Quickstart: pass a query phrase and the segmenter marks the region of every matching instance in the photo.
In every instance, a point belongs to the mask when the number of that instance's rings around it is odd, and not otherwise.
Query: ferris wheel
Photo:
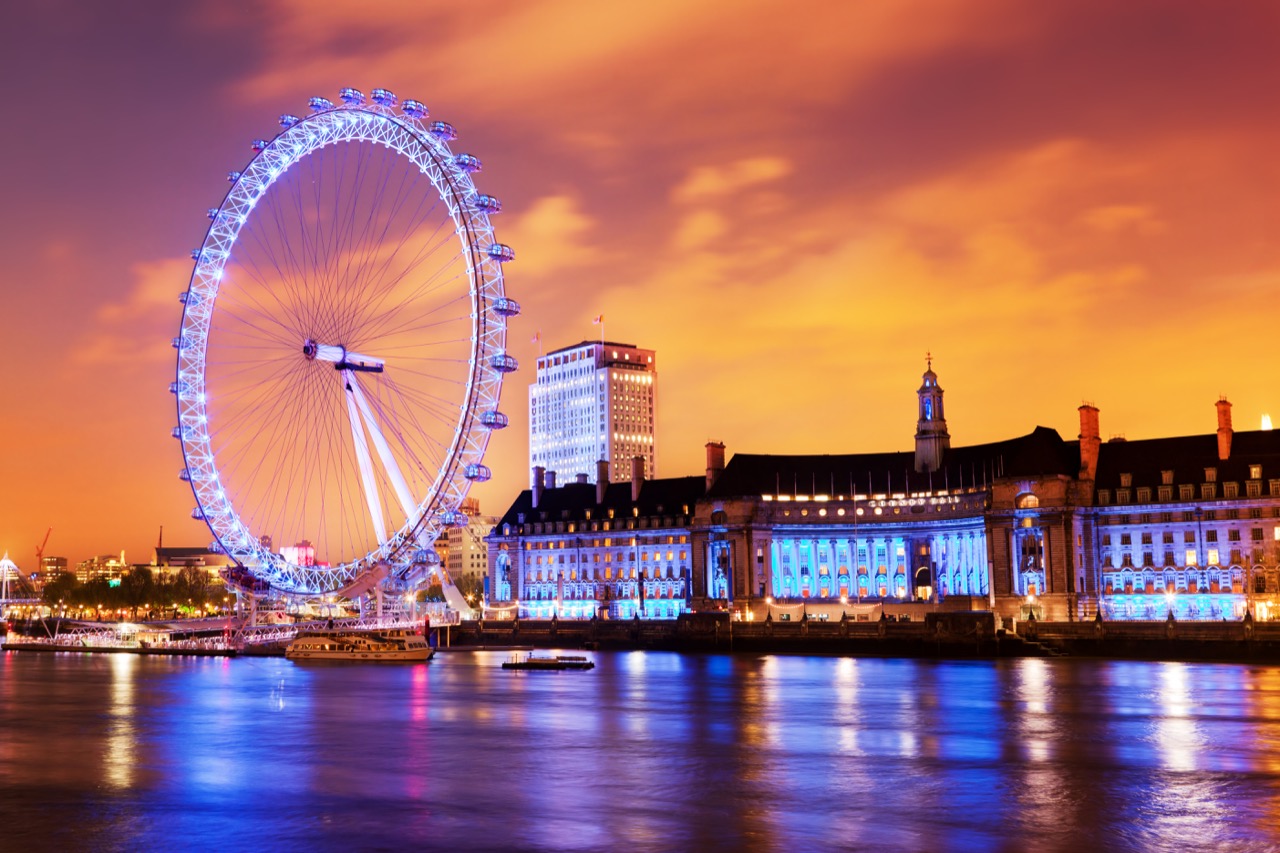
[[[432,545],[443,529],[469,523],[460,506],[471,484],[491,478],[482,458],[491,433],[508,423],[498,406],[503,376],[518,367],[505,348],[507,323],[521,308],[504,293],[503,264],[515,258],[512,248],[495,240],[490,218],[502,209],[498,198],[478,192],[471,177],[482,169],[475,155],[452,152],[453,125],[431,120],[424,104],[375,88],[369,96],[347,87],[337,103],[312,97],[308,116],[283,115],[275,138],[255,140],[249,165],[228,175],[230,188],[220,205],[207,211],[210,223],[184,294],[175,382],[179,438],[186,463],[179,475],[191,485],[197,504],[191,515],[208,523],[217,547],[234,560],[239,585],[302,594],[322,594],[385,582],[422,581],[438,564]]]

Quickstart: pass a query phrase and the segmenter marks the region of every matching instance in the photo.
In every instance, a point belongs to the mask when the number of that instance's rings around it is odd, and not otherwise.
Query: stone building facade
[[[723,444],[708,444],[706,477],[648,481],[634,477],[628,502],[625,485],[601,493],[585,483],[524,491],[491,536],[491,585],[494,601],[527,615],[609,613],[664,618],[688,609],[730,609],[756,619],[774,613],[830,619],[888,611],[908,616],[934,609],[990,609],[1002,617],[1052,619],[1165,619],[1280,618],[1280,436],[1270,431],[1234,433],[1227,401],[1219,401],[1217,433],[1141,441],[1101,440],[1097,407],[1080,406],[1080,436],[1066,441],[1054,430],[1039,426],[1027,435],[988,444],[952,447],[937,376],[929,366],[919,389],[915,451],[838,455],[734,455],[726,465]]]

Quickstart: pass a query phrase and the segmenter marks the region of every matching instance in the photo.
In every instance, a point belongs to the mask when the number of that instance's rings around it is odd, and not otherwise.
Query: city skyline
[[[170,543],[205,545],[209,531],[191,517],[169,393],[181,292],[226,172],[247,163],[252,139],[274,134],[279,113],[305,111],[307,97],[381,85],[425,102],[486,165],[476,184],[505,202],[495,230],[517,253],[507,270],[507,291],[524,306],[508,341],[522,368],[507,380],[502,407],[512,422],[489,446],[494,480],[473,492],[486,507],[502,507],[529,481],[526,391],[538,352],[594,337],[593,316],[608,316],[610,339],[638,341],[662,358],[664,379],[656,427],[665,477],[701,473],[706,440],[724,440],[730,454],[883,451],[909,449],[925,351],[934,353],[953,443],[966,446],[1047,425],[1074,439],[1082,400],[1100,406],[1102,434],[1140,438],[1212,433],[1217,396],[1229,397],[1241,432],[1280,412],[1262,312],[1280,296],[1277,145],[1280,123],[1269,103],[1280,82],[1280,11],[1260,2],[1221,8],[1192,3],[901,2],[837,9],[818,3],[653,4],[624,12],[590,4],[383,5],[372,20],[367,5],[267,2],[246,13],[211,4],[57,2],[11,9],[0,61],[31,123],[0,141],[7,175],[0,319],[8,357],[0,480],[0,549],[27,571],[49,526],[47,553],[75,561],[121,550],[143,563],[162,525]]]

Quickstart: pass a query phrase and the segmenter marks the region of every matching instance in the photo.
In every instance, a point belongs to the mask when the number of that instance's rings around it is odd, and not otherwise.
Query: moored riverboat
[[[434,656],[434,650],[427,643],[424,635],[408,630],[386,630],[365,632],[314,632],[301,634],[290,643],[285,652],[285,658],[293,660],[395,661],[428,661]]]

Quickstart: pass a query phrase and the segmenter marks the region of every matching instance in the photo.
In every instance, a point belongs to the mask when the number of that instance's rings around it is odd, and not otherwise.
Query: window
[[[1195,542],[1195,535],[1194,531],[1188,531],[1190,530],[1184,532],[1184,543],[1190,544]]]
[[[1149,503],[1151,500],[1151,490],[1147,487],[1142,487],[1137,490],[1137,501],[1140,503]]]
[[[1204,469],[1205,478],[1204,478],[1206,483],[1212,483],[1216,482],[1217,474],[1217,469],[1210,467]]]
[[[1172,523],[1173,517],[1171,512],[1161,512],[1160,515],[1160,521],[1163,523]]]
[[[1252,519],[1262,519],[1262,509],[1259,507],[1254,507],[1249,510],[1249,517]]]
[[[1162,540],[1164,544],[1173,544],[1174,540],[1174,534],[1171,532],[1164,532],[1162,535]]]
[[[1214,500],[1216,497],[1216,483],[1212,482],[1201,483],[1201,498],[1204,500]]]
[[[1251,529],[1251,539],[1254,541],[1263,541],[1263,528],[1259,527],[1255,527]]]
[[[1145,532],[1141,534],[1141,543],[1144,545],[1152,545],[1152,534],[1149,532]]]
[[[1126,488],[1131,487],[1132,483],[1132,477],[1131,473],[1120,473],[1120,486]]]
[[[1163,486],[1158,489],[1158,500],[1162,502],[1167,502],[1172,500],[1172,488],[1168,486]]]
[[[1218,541],[1217,530],[1212,530],[1212,529],[1205,532],[1205,541],[1215,543]]]
[[[1132,545],[1131,538],[1130,534],[1121,534],[1121,545],[1126,546]]]
[[[1223,494],[1224,498],[1231,499],[1238,497],[1238,483],[1232,482],[1223,483]]]
[[[1250,498],[1257,498],[1261,496],[1261,482],[1251,481],[1246,484],[1246,495]]]
[[[1195,549],[1185,549],[1185,565],[1189,566],[1193,566],[1197,565],[1197,557]]]
[[[1109,534],[1102,537],[1102,545],[1105,547],[1109,547],[1111,544],[1111,537]],[[1280,528],[1276,529],[1280,530]]]
[[[1131,489],[1123,488],[1118,490],[1116,499],[1118,504],[1127,504],[1131,502]]]
[[[1189,484],[1184,484],[1179,486],[1179,499],[1183,501],[1191,501],[1194,497],[1194,487]]]
[[[1100,489],[1098,492],[1098,503],[1101,505],[1105,505],[1110,503],[1110,490],[1104,489]]]
[[[1262,476],[1262,465],[1249,465],[1249,478],[1253,480],[1260,480]]]
[[[1228,540],[1234,542],[1240,541],[1241,537],[1240,534],[1240,530],[1237,528],[1233,528],[1228,531]]]
[[[1173,470],[1161,470],[1161,485],[1173,485]]]

